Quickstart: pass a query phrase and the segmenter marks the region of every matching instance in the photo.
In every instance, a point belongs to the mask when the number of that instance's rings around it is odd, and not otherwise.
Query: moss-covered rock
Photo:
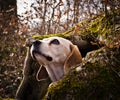
[[[116,47],[111,49],[109,48],[103,48],[97,51],[91,53],[87,55],[85,59],[82,64],[78,66],[69,72],[70,73],[61,80],[55,84],[54,83],[49,87],[48,92],[45,99],[50,100],[119,100],[120,96],[120,74],[119,76],[120,68],[120,47],[116,48]],[[77,70],[81,67],[83,68],[81,70]]]

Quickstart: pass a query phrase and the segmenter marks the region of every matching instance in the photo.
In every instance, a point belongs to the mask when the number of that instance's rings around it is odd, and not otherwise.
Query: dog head
[[[42,70],[43,69],[46,69],[46,71],[44,70],[44,73],[47,72],[52,81],[56,81],[60,79],[65,74],[69,71],[70,67],[76,64],[78,64],[82,62],[82,58],[80,53],[77,47],[78,46],[73,45],[70,41],[60,37],[49,37],[51,38],[46,38],[42,40],[38,40],[34,41],[32,46],[31,47],[31,55],[33,58],[34,59],[38,61],[40,65],[43,65],[44,67],[45,68],[40,68],[37,75],[37,79],[40,80],[45,78],[44,76],[40,76],[43,75],[40,73],[43,73]]]

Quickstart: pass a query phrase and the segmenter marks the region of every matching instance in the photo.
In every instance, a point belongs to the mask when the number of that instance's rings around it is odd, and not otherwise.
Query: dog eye
[[[53,40],[49,43],[52,44],[59,45],[61,43],[56,39]]]

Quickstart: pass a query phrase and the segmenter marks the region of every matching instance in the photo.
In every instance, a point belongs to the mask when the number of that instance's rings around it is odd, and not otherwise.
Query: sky
[[[24,13],[27,11],[28,11],[32,10],[32,14],[35,15],[36,11],[35,13],[35,9],[34,11],[32,7],[30,7],[33,2],[34,4],[34,6],[39,6],[36,2],[36,0],[17,0],[17,14],[24,17],[28,16],[28,14],[25,15]],[[35,20],[35,22],[39,21],[40,23],[40,19],[38,18],[34,18],[36,19],[33,19],[30,21],[34,23]],[[49,9],[49,12],[52,13],[52,11],[53,10]],[[67,16],[63,16],[65,17],[61,18],[61,20],[65,20],[63,19]],[[66,8],[60,8],[64,10]],[[55,5],[58,3],[57,1]],[[60,0],[56,0],[58,1]],[[66,0],[62,0],[64,1]],[[66,3],[65,1],[64,3]],[[21,17],[20,19],[22,19]],[[49,1],[50,0],[48,0],[48,1]],[[51,13],[51,15],[52,15],[52,14]]]
[[[34,19],[30,20],[32,23],[32,25],[36,23],[34,22],[40,22],[41,24],[41,19],[40,18],[36,18],[34,17],[36,14],[36,12],[34,8],[29,6],[31,6],[31,4],[34,4],[34,7],[38,7],[40,5],[35,1],[37,0],[17,0],[17,4],[18,10],[17,8],[18,12],[17,10],[18,15],[23,16],[22,18],[20,16],[20,19],[23,19],[26,17],[30,18],[31,14],[33,18]],[[64,4],[65,5],[60,7],[62,13],[62,17],[60,18],[60,22],[63,22],[67,20],[67,16],[68,15],[64,14],[64,12],[67,8],[66,4],[67,6],[67,4],[66,0],[62,0]],[[46,22],[49,21],[52,15],[53,10],[51,9],[53,8],[49,8],[48,7],[49,11],[47,11],[46,16],[47,14],[46,21]],[[85,14],[81,12],[81,15],[79,17],[79,21],[83,20],[86,16]],[[52,2],[49,0],[46,1],[51,3],[53,7],[56,6],[59,1],[60,0],[56,0],[56,3]],[[70,15],[69,18],[72,19],[73,17],[73,12],[70,12],[69,15]],[[71,3],[70,8],[73,8],[73,1],[75,0],[70,0]],[[84,11],[87,12],[88,12],[87,6],[85,9],[84,7]],[[90,9],[95,13],[97,12],[93,9]],[[55,14],[57,15],[57,10],[55,10]],[[58,17],[54,17],[54,18],[54,20],[58,20],[56,19],[55,18],[57,18]],[[26,11],[28,11],[30,12],[25,14]],[[31,9],[32,13],[30,11]],[[83,1],[85,0],[80,0]],[[83,5],[86,6],[88,5]],[[92,5],[91,6],[92,8]]]
[[[19,16],[20,15],[28,10],[32,9],[30,7],[30,5],[34,2],[36,1],[34,0],[17,0],[17,4],[18,10],[17,12]],[[26,2],[27,2],[27,3],[26,4]]]
[[[35,9],[34,11],[32,7],[30,7],[33,2],[36,7],[38,4],[37,5],[36,0],[17,0],[17,14],[24,17],[20,17],[20,19],[23,19],[27,16],[29,16],[29,14],[25,14],[26,11],[28,11],[32,10],[32,14],[35,15],[36,11],[35,13]],[[23,22],[21,23],[26,23],[26,21],[27,21],[27,22],[30,26],[34,24],[34,22],[40,22],[40,19],[38,18],[34,18],[36,19],[32,19],[29,23],[27,20],[21,21]]]

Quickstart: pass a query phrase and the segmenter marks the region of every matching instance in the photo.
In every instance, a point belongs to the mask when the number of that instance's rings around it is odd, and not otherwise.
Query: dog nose
[[[33,45],[37,46],[41,44],[41,41],[37,40],[33,42]]]

